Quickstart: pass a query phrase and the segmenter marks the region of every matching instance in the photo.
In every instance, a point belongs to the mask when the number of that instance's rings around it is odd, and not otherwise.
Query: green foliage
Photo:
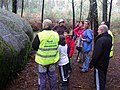
[[[44,11],[44,18],[49,18],[53,20],[54,22],[54,20],[57,21],[61,18],[66,19],[72,20],[73,16],[72,11],[72,2],[67,0],[58,0],[58,1],[56,0],[52,1],[54,0],[49,1],[51,0],[45,0]],[[42,0],[41,1],[37,0],[31,0],[31,2],[27,2],[27,0],[25,0],[25,8],[24,12],[25,18],[29,19],[27,20],[35,19],[38,15],[40,16],[36,19],[40,20],[41,19],[42,5]],[[85,0],[83,4],[83,7],[82,20],[86,19],[87,17],[88,12],[89,8],[89,1],[87,0]],[[80,17],[80,0],[75,0],[75,16],[78,21]],[[37,16],[34,14],[38,14]],[[34,16],[32,15],[33,13],[34,15]]]
[[[117,17],[117,13],[114,17],[113,15],[114,18],[112,18],[111,29],[114,35],[117,35],[117,37],[116,37],[118,42],[120,42],[120,17],[118,15]]]
[[[60,20],[58,19],[63,18],[64,20],[65,17],[68,18],[66,13],[62,12],[63,11],[56,8],[55,8],[51,10],[45,10],[44,18],[49,18],[53,20]],[[65,16],[62,16],[63,15]]]
[[[112,23],[112,29],[117,28],[115,29],[119,29],[120,27],[120,17],[116,15],[114,16],[113,17],[111,23],[112,21],[111,25]]]

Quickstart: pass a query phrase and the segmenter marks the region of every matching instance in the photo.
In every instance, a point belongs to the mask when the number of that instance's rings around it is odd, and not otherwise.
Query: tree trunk
[[[93,26],[92,27],[93,22],[92,24],[93,19],[92,10],[93,12],[93,7],[92,2],[93,4],[92,0],[89,0],[90,3],[89,12],[87,19],[90,21],[91,25],[91,30]]]
[[[24,6],[24,0],[22,0],[22,5],[21,14],[21,18],[23,16],[23,12]]]
[[[74,31],[75,23],[75,13],[74,4],[74,0],[72,0],[72,4],[73,16],[73,29]],[[74,32],[73,35],[74,37]]]
[[[82,14],[82,10],[83,0],[81,0],[80,12],[80,22],[81,20]]]
[[[98,33],[97,34],[98,26],[98,17],[97,4],[96,0],[90,0],[90,8],[88,17],[88,21],[89,19],[91,23],[91,29],[95,30],[94,31],[94,39],[96,37]]]
[[[98,34],[97,32],[98,28],[98,15],[97,4],[96,0],[93,0],[94,4],[93,5],[93,14],[94,26],[94,39]]]
[[[43,27],[42,26],[44,15],[44,0],[42,2],[42,9],[41,20],[41,30]]]
[[[109,22],[108,28],[110,29],[111,15],[112,7],[112,1],[114,0],[111,0],[110,5],[109,16],[108,22]]]
[[[17,14],[17,0],[12,0],[12,12],[16,14]]]
[[[107,0],[103,0],[103,10],[102,21],[107,21]]]

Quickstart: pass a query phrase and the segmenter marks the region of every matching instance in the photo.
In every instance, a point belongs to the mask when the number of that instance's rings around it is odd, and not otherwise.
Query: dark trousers
[[[71,62],[70,64],[70,59],[69,57],[68,69],[70,71],[72,71]]]
[[[100,70],[95,68],[94,71],[94,79],[96,90],[105,90],[106,79],[107,71],[108,70]]]
[[[62,83],[62,88],[65,88],[68,86],[69,80],[68,69],[69,71],[69,64],[65,64],[67,65],[59,66],[59,70],[60,76]],[[63,89],[63,90],[64,90],[65,89]]]

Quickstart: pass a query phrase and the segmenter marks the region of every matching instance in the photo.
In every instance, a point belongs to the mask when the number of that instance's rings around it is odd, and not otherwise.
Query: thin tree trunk
[[[12,0],[12,13],[13,11],[16,15],[17,13],[17,0]]]
[[[93,22],[92,18],[93,16],[92,13],[93,9],[92,2],[93,4],[92,0],[89,0],[90,4],[89,9],[89,13],[87,19],[90,21],[91,25],[91,30],[92,28],[92,23],[93,25],[92,20]]]
[[[103,10],[102,21],[107,21],[107,0],[103,0]]]
[[[98,32],[98,15],[97,4],[96,0],[93,0],[94,4],[93,5],[93,10],[94,8],[93,13],[94,11],[93,15],[94,25],[94,38],[98,35],[97,30]]]
[[[108,28],[110,29],[111,15],[112,7],[112,1],[114,0],[111,0],[110,5],[109,16],[109,21],[108,19],[109,24]]]
[[[72,0],[72,4],[73,16],[73,29],[74,31],[75,23],[75,13],[74,4],[74,0]],[[74,33],[73,34],[74,36]]]
[[[88,17],[88,21],[89,19],[91,23],[91,29],[95,30],[94,31],[94,39],[96,37],[98,33],[97,34],[98,26],[98,17],[97,4],[96,0],[90,0],[90,8]]]
[[[44,0],[42,2],[42,9],[41,20],[41,29],[44,27],[42,27],[44,15]]]
[[[81,20],[82,14],[82,10],[83,0],[81,0],[80,12],[80,22]]]
[[[22,5],[21,14],[21,18],[23,16],[23,12],[24,6],[24,0],[22,0]]]

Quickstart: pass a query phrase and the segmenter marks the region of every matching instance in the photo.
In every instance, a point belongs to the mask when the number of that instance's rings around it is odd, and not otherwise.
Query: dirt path
[[[20,72],[21,73],[17,75],[19,76],[14,80],[8,83],[5,89],[6,90],[36,90],[38,89],[37,82],[37,67],[36,63],[35,63],[33,58],[31,58],[30,57],[29,62],[26,66],[24,70]],[[69,90],[95,90],[94,87],[93,74],[93,70],[91,70],[87,73],[80,73],[80,71],[79,66],[82,64],[74,63],[74,62],[76,53],[75,53],[72,60],[72,66],[73,64],[72,70],[73,68],[70,78]],[[120,48],[120,43],[118,43],[115,39],[115,43],[114,56],[110,61],[108,72],[107,79],[106,90],[120,90],[120,52],[119,54]],[[58,90],[60,90],[59,87],[59,80],[58,83]],[[56,73],[56,74],[58,78],[58,73]]]

